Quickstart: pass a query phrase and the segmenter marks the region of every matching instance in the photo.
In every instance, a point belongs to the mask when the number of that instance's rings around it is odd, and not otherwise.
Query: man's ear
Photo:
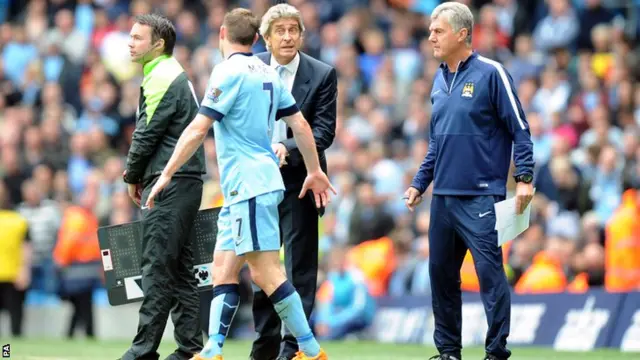
[[[254,39],[252,45],[253,45],[257,42],[259,38],[259,34],[257,32],[254,37]]]
[[[165,40],[163,39],[159,39],[159,41],[155,44],[157,45],[155,45],[157,49],[159,48],[163,48],[165,44]]]
[[[459,41],[463,43],[467,40],[466,39],[469,35],[468,29],[464,28],[460,30],[459,35]]]

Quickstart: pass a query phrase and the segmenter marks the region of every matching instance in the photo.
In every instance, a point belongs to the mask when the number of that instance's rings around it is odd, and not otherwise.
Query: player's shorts
[[[218,216],[218,232],[216,240],[215,251],[235,251],[237,256],[256,251],[279,251],[281,245],[280,241],[279,218],[278,207],[284,197],[284,191],[279,190],[260,195],[256,197],[227,206],[223,206]]]

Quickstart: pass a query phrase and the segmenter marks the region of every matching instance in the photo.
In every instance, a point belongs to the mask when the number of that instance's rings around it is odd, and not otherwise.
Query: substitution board
[[[142,281],[141,259],[142,251],[142,221],[137,221],[119,225],[100,227],[98,231],[98,235],[101,251],[101,255],[105,278],[105,284],[108,294],[109,303],[113,306],[142,301],[144,296],[141,285]],[[193,276],[198,280],[199,291],[212,290],[212,282],[211,267],[217,232],[217,220],[220,208],[212,208],[199,211],[196,220],[191,236],[191,241],[194,258]]]

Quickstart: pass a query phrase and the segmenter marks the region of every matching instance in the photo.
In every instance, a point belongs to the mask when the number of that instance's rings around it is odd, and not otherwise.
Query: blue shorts
[[[280,240],[279,217],[278,207],[284,196],[284,191],[279,190],[268,193],[224,207],[220,211],[217,224],[218,230],[215,247],[215,251],[235,251],[237,256],[256,251],[279,251],[281,245]]]

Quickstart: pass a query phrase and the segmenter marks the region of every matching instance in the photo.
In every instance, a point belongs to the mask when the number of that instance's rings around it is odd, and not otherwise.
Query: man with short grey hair
[[[462,307],[460,283],[460,269],[467,250],[471,252],[478,277],[488,325],[485,360],[500,360],[510,358],[511,352],[506,348],[510,325],[510,290],[502,265],[502,250],[498,243],[494,203],[505,198],[512,148],[514,152],[517,212],[522,213],[533,196],[533,147],[527,122],[511,78],[502,65],[475,53],[471,47],[473,16],[468,7],[460,3],[446,2],[433,10],[429,40],[433,47],[434,56],[443,62],[435,75],[431,95],[432,111],[428,152],[405,195],[407,207],[412,211],[422,200],[422,195],[433,181],[433,194],[429,232],[430,260],[429,266],[435,323],[434,340],[439,353],[431,359],[450,360],[461,360]]]
[[[263,61],[277,70],[311,128],[317,148],[321,168],[326,172],[327,168],[324,151],[331,145],[335,137],[336,117],[337,76],[334,68],[313,58],[301,51],[305,29],[299,9],[287,4],[280,4],[270,7],[261,20],[260,30],[269,51],[256,55]],[[302,298],[305,313],[308,319],[314,307],[317,284],[318,262],[318,216],[323,214],[324,210],[315,208],[313,199],[309,196],[299,200],[298,195],[307,173],[292,132],[283,121],[276,121],[272,139],[272,147],[279,160],[281,172],[286,189],[284,198],[279,207],[281,241],[284,245],[284,257],[287,276]],[[255,326],[258,336],[253,345],[251,357],[256,360],[292,359],[298,347],[296,339],[287,332],[282,340],[281,322],[270,300],[262,290],[254,293],[253,309]]]

